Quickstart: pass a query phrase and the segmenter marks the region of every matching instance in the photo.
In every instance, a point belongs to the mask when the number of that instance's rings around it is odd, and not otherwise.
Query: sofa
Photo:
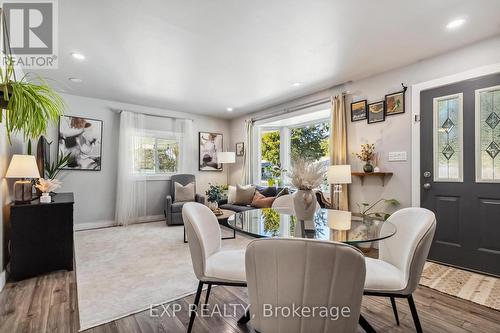
[[[239,205],[232,203],[228,203],[228,199],[225,199],[218,202],[219,207],[222,209],[233,210],[231,211],[240,212],[255,209],[257,208],[250,206],[252,205]],[[256,190],[266,197],[276,197],[281,191],[285,189],[286,188],[281,187],[261,186],[257,185]]]
[[[166,196],[165,201],[165,205],[164,212],[166,219],[166,225],[183,225],[182,211],[183,205],[188,201],[175,202],[175,184],[176,182],[184,186],[190,183],[195,183],[195,176],[190,174],[179,174],[171,176],[170,187],[170,194]],[[203,204],[205,203],[205,198],[201,195],[196,193],[196,184],[195,187],[195,200],[193,201]]]

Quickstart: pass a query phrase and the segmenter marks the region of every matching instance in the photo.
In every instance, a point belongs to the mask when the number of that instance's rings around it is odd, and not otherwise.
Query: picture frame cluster
[[[385,117],[405,113],[405,94],[406,88],[405,90],[385,95],[384,100],[371,103],[368,103],[367,100],[356,101],[351,103],[351,122],[366,120],[368,124],[371,124],[385,121]]]

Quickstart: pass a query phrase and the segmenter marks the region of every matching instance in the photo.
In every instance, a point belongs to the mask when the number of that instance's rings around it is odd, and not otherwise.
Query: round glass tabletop
[[[376,241],[388,238],[392,236],[396,233],[396,228],[394,224],[377,218],[362,216],[358,214],[327,209],[321,209],[317,211],[312,221],[306,221],[298,220],[291,210],[281,209],[263,208],[265,209],[255,209],[237,213],[228,219],[228,225],[236,230],[254,237],[291,237],[312,238],[322,240],[338,241],[350,244],[355,244]]]

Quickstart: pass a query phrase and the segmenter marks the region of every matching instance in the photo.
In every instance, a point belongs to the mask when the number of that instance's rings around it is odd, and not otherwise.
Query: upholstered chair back
[[[356,332],[359,316],[366,271],[364,256],[360,251],[346,244],[306,239],[259,239],[251,242],[247,247],[245,263],[250,307],[251,325],[258,332],[279,332],[283,333],[296,332]],[[280,307],[287,307],[292,311],[293,305],[311,310],[316,306],[316,313],[314,317],[310,315],[301,318],[291,314],[287,318],[286,313],[279,311],[278,316],[269,315],[268,309],[276,310]],[[349,317],[341,316],[334,320],[336,308],[340,312],[343,307],[349,307]],[[320,316],[318,306],[333,311],[327,316]]]
[[[410,294],[416,289],[426,260],[431,246],[436,226],[436,220],[433,212],[424,208],[414,207],[399,210],[389,217],[388,221],[396,225],[397,231],[395,235],[380,242],[379,249],[379,259],[389,263],[398,268],[403,273],[403,277],[407,284],[402,294]]]
[[[183,205],[182,214],[186,230],[187,238],[188,242],[195,274],[199,280],[203,280],[205,275],[206,259],[211,255],[220,250],[221,246],[221,230],[217,219],[210,209],[206,206],[202,204],[193,202],[189,202]]]
[[[293,199],[292,195],[288,194],[277,197],[273,202],[272,207],[274,209],[290,210],[293,211]]]
[[[195,185],[194,193],[196,193],[196,187],[195,176],[191,174],[177,174],[171,176],[170,187],[170,194],[172,198],[172,201],[175,201],[175,184],[176,182],[184,186],[190,183],[194,183]]]

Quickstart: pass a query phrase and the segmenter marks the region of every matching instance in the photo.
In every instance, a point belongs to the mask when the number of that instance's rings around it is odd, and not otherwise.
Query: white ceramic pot
[[[316,200],[314,192],[311,190],[297,190],[293,195],[293,199],[294,209],[296,217],[300,220],[309,221],[313,220],[316,208]]]
[[[214,202],[208,202],[208,207],[213,211],[217,209],[218,208],[218,204],[215,200]]]

